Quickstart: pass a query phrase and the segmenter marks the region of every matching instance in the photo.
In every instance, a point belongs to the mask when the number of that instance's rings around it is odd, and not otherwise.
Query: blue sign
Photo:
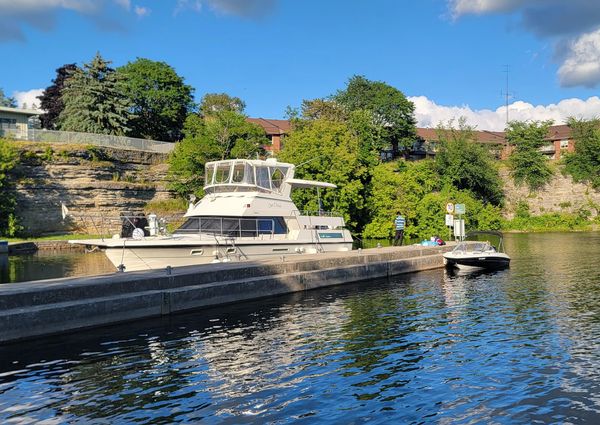
[[[465,204],[456,204],[455,207],[454,212],[455,210],[455,214],[460,215],[465,214],[466,208],[465,209]]]

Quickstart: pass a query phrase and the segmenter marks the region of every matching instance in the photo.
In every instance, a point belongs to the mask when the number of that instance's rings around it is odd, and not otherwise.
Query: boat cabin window
[[[237,163],[233,165],[233,170],[231,182],[234,183],[244,183],[244,179],[246,172],[245,173],[246,164],[242,163]]]
[[[276,168],[270,167],[271,177],[271,184],[273,189],[279,191],[283,182],[285,175],[281,168]]]
[[[205,185],[210,185],[213,183],[214,171],[214,165],[213,165],[206,167],[205,174]]]
[[[267,167],[261,166],[257,166],[256,169],[256,182],[258,186],[263,188],[270,189],[271,189],[269,172],[269,168]]]
[[[199,233],[212,234],[220,236],[243,237],[256,237],[261,235],[282,234],[287,234],[287,227],[283,217],[262,217],[254,218],[220,217],[205,216],[201,217],[190,217],[173,233],[178,234],[188,234]]]
[[[229,178],[231,165],[230,163],[225,163],[221,164],[217,164],[215,168],[215,176],[214,183],[216,184],[223,183],[227,183],[229,182]]]

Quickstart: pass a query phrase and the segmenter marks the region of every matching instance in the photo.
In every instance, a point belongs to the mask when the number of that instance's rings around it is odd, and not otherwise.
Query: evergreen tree
[[[0,88],[0,106],[7,107],[11,107],[16,108],[17,104],[15,99],[11,97],[6,97],[4,92],[2,88]]]
[[[66,64],[56,70],[56,77],[52,80],[52,84],[46,88],[42,94],[38,98],[40,101],[40,108],[46,112],[40,116],[41,124],[44,129],[54,130],[57,126],[58,117],[64,108],[64,104],[61,97],[66,80],[78,69],[76,64]]]
[[[132,105],[122,92],[120,85],[120,79],[117,73],[109,66],[111,62],[104,60],[98,52],[90,63],[84,65],[82,69],[75,70],[70,78],[65,82],[61,98],[65,106],[59,117],[59,130],[102,134],[125,135],[130,131],[129,122],[134,117],[131,111]]]

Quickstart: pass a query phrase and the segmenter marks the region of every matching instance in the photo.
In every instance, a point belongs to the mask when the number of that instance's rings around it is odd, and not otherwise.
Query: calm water
[[[67,251],[54,252],[50,251],[40,251],[34,254],[12,256],[0,255],[0,284],[65,277],[95,275],[115,272],[115,268],[102,252],[86,253]]]
[[[451,275],[441,270],[270,299],[262,302],[213,309],[180,316],[0,347],[0,423],[174,423],[179,422],[236,423],[599,423],[600,419],[600,267],[600,234],[509,235],[506,242],[514,261],[510,270],[486,274]]]

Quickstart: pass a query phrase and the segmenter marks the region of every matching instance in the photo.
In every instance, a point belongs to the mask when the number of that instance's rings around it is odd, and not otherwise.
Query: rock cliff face
[[[23,145],[20,164],[12,174],[15,184],[17,207],[16,213],[25,235],[39,235],[70,231],[74,231],[92,234],[112,234],[119,228],[117,219],[121,211],[141,211],[148,201],[168,200],[173,196],[167,187],[165,179],[167,168],[165,155],[133,151],[114,150],[102,148],[73,147],[62,145]],[[65,204],[75,217],[62,220],[61,203]],[[109,229],[107,218],[115,218]]]
[[[529,210],[532,215],[538,215],[546,213],[559,212],[576,213],[584,209],[590,212],[592,217],[598,216],[600,207],[600,193],[588,185],[574,182],[570,176],[563,176],[558,170],[548,185],[536,192],[532,192],[525,186],[516,186],[506,169],[499,171],[504,182],[505,201],[504,216],[508,219],[514,218],[516,208],[519,202],[526,202],[529,206]]]

